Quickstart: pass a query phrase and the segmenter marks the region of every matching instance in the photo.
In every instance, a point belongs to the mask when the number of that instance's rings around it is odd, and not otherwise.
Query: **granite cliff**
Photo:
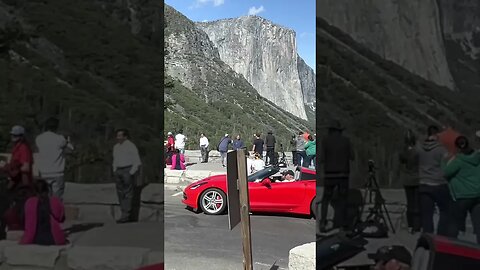
[[[382,3],[406,3],[399,1],[366,1],[351,3],[357,10],[345,5],[335,11],[334,1],[330,11],[322,10],[326,18],[331,13],[341,14],[344,9],[349,10],[344,17],[328,19],[317,17],[317,98],[317,126],[321,127],[331,118],[340,119],[346,129],[346,133],[353,141],[356,159],[353,166],[353,180],[357,186],[365,181],[368,159],[376,160],[378,168],[378,178],[381,185],[390,186],[401,186],[403,176],[398,156],[404,146],[403,137],[406,130],[412,129],[421,141],[425,137],[426,126],[432,124],[439,126],[452,125],[459,131],[472,139],[474,132],[480,125],[478,100],[478,91],[471,91],[478,87],[473,81],[473,73],[478,77],[475,54],[466,54],[474,49],[465,49],[472,44],[465,41],[472,31],[467,27],[466,33],[462,34],[462,43],[449,41],[445,30],[438,31],[440,23],[422,25],[413,21],[423,21],[412,14],[420,15],[417,10],[404,10],[404,17],[412,21],[407,30],[382,36],[381,31],[368,31],[360,27],[379,30],[387,25],[364,23],[373,20],[367,13],[375,2],[379,10]],[[419,36],[419,32],[436,33],[438,44],[425,40]],[[442,71],[453,80],[453,84],[435,74],[435,70]],[[424,65],[416,65],[412,55],[426,59]],[[403,40],[405,34],[413,34],[412,40]],[[463,29],[465,23],[459,23],[456,27]],[[462,57],[454,60],[452,52]],[[317,134],[323,134],[327,131],[317,130]],[[439,48],[436,52],[425,48]],[[453,61],[457,61],[458,68],[452,65]],[[429,25],[433,29],[422,29]],[[335,1],[335,3],[347,3],[344,1]],[[339,20],[337,27],[333,20]],[[418,5],[411,9],[421,9]]]
[[[212,145],[226,133],[233,134],[240,134],[245,137],[247,143],[251,142],[253,133],[258,132],[265,133],[270,130],[275,132],[280,143],[287,146],[291,135],[299,130],[305,130],[314,128],[310,124],[260,95],[254,87],[241,75],[224,62],[218,48],[206,33],[185,16],[166,4],[165,9],[165,65],[166,77],[165,100],[172,105],[165,111],[165,131],[177,131],[182,128],[186,135],[193,138],[204,132],[212,141]],[[197,141],[192,139],[187,147],[198,148]],[[298,103],[303,106],[303,97],[300,92]],[[298,77],[296,82],[300,91],[300,82]]]
[[[364,45],[383,58],[394,62],[414,73],[441,86],[445,86],[452,90],[460,90],[477,93],[480,89],[480,1],[470,0],[423,0],[403,1],[385,0],[363,1],[333,0],[322,0],[317,3],[317,13],[320,17],[349,35],[356,41]]]
[[[221,59],[235,71],[244,76],[251,85],[257,90],[259,94],[290,113],[303,119],[307,119],[305,104],[313,105],[315,98],[315,79],[314,72],[301,58],[297,53],[296,40],[296,35],[294,31],[278,25],[258,16],[244,16],[242,17],[208,22],[196,23],[198,27],[207,33],[210,39],[218,49]]]

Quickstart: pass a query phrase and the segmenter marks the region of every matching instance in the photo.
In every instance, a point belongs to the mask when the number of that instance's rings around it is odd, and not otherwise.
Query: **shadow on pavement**
[[[64,231],[67,237],[72,234],[74,233],[83,232],[90,230],[94,228],[100,227],[104,226],[104,223],[84,223],[82,224],[76,224],[64,229]]]

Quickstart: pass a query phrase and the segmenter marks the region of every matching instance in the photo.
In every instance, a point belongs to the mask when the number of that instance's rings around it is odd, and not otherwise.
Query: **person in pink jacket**
[[[183,154],[182,155],[178,149],[175,149],[174,153],[172,157],[172,161],[171,170],[184,170],[186,169],[185,162],[185,158]]]
[[[50,187],[46,181],[39,179],[34,184],[36,195],[28,199],[25,204],[25,227],[24,234],[20,241],[20,244],[54,245],[65,245],[67,241],[61,226],[65,218],[64,213],[64,206],[61,200],[57,197],[49,196]]]

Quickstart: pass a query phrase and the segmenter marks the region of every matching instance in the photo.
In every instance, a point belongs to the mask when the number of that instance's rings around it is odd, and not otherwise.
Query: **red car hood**
[[[221,174],[223,175],[217,175],[208,177],[194,182],[188,185],[187,188],[189,188],[193,186],[207,182],[221,182],[221,181],[225,182],[227,178],[227,175],[225,174]]]

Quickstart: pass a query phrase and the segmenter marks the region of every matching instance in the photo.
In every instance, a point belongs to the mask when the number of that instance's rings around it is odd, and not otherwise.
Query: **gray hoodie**
[[[295,147],[297,152],[304,152],[305,150],[305,143],[306,143],[304,138],[303,135],[298,135],[295,140]]]
[[[431,185],[439,185],[448,183],[446,179],[443,171],[441,167],[441,163],[443,159],[447,156],[448,152],[446,148],[440,144],[437,140],[429,140],[424,141],[422,145],[418,145],[417,147],[419,163],[419,176],[420,184]]]

